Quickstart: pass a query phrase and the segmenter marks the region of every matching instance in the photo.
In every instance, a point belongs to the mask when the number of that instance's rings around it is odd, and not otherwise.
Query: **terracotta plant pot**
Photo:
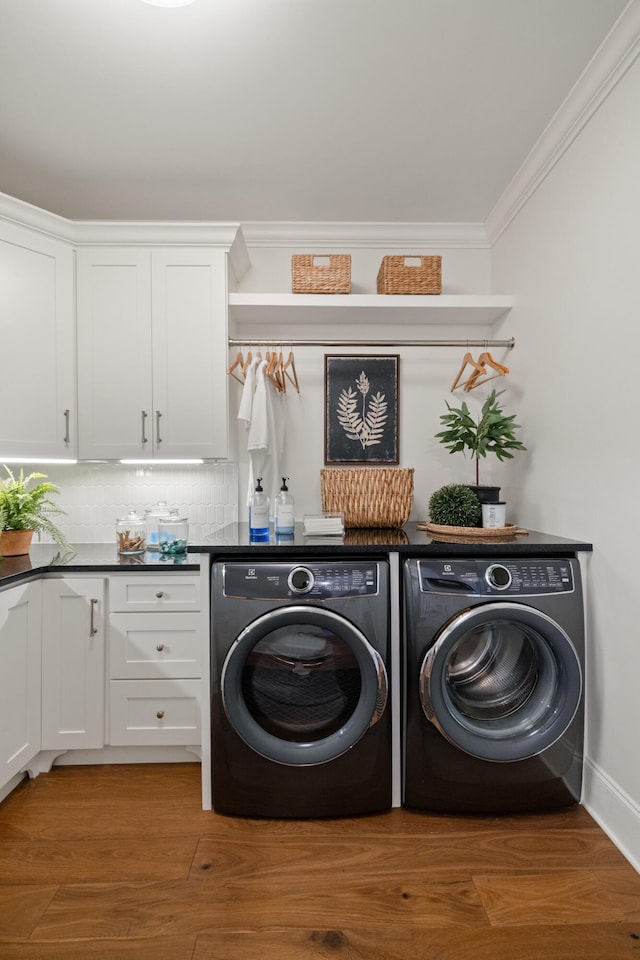
[[[0,532],[0,557],[22,556],[29,553],[33,534],[33,530],[4,530]]]

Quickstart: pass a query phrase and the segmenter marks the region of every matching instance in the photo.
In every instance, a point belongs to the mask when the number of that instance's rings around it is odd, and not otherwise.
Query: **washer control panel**
[[[377,596],[380,588],[380,561],[356,561],[352,562],[304,562],[300,563],[270,562],[249,563],[243,562],[223,562],[224,597],[237,599],[292,600],[304,599],[323,600],[354,597]]]
[[[422,593],[432,593],[483,596],[508,595],[529,596],[573,592],[574,584],[571,563],[568,559],[547,558],[527,559],[512,560],[417,560]]]

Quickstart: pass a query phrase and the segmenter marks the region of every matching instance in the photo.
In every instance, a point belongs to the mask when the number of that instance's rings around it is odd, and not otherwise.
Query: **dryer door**
[[[444,627],[423,660],[420,671],[420,694],[423,713],[451,743],[472,756],[495,761],[516,761],[537,755],[561,738],[575,715],[581,701],[583,682],[580,661],[570,638],[557,623],[541,611],[518,603],[496,602],[467,609]]]
[[[384,662],[365,637],[352,623],[334,612],[307,605],[295,605],[276,609],[256,619],[241,632],[227,654],[221,677],[222,697],[227,718],[235,730],[250,747],[265,758],[289,765],[312,765],[329,761],[349,750],[381,717],[387,704],[388,684]]]

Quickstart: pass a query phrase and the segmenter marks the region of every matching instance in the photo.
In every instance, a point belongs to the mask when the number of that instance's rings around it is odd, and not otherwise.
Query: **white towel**
[[[250,484],[252,493],[255,485],[255,478],[261,477],[263,489],[270,499],[270,517],[274,516],[275,500],[279,489],[281,476],[282,431],[278,427],[274,410],[273,388],[266,377],[267,362],[262,360],[257,367],[255,389],[251,411],[251,418],[247,445],[250,458]]]

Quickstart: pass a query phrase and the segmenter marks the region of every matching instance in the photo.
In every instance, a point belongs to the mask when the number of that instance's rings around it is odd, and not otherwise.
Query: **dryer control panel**
[[[237,599],[290,600],[311,599],[315,601],[342,598],[378,596],[380,583],[380,561],[362,562],[351,562],[285,563],[279,562],[261,562],[257,563],[231,562],[223,564],[224,597]]]
[[[502,560],[418,560],[418,567],[421,592],[429,593],[482,596],[531,596],[572,592],[574,588],[572,567],[569,559],[546,558],[532,559]]]

